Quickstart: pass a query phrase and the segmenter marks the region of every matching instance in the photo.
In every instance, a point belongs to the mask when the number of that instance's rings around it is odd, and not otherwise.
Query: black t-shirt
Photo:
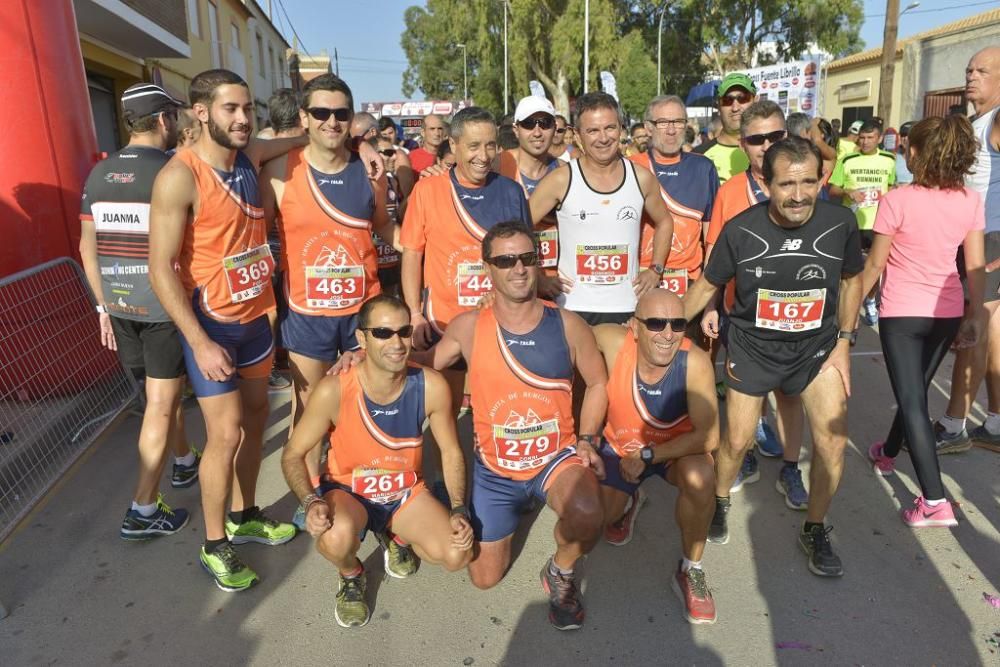
[[[796,228],[784,228],[771,221],[768,212],[769,202],[760,203],[735,217],[724,227],[705,269],[706,280],[719,288],[735,278],[736,296],[730,318],[733,325],[755,337],[773,340],[795,340],[836,331],[841,276],[858,274],[864,266],[857,225],[853,213],[844,206],[817,200],[813,216],[804,224]]]

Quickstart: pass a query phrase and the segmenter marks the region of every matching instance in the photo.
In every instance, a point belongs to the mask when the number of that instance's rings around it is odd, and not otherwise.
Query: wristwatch
[[[651,264],[649,268],[651,271],[662,277],[665,271],[664,265],[660,264]]]
[[[585,442],[594,448],[596,446],[595,442],[596,436],[589,434],[581,434],[577,436],[577,440]]]
[[[857,331],[856,329],[852,331],[839,331],[837,338],[840,339],[848,340],[851,347],[855,346],[857,341]]]
[[[98,304],[96,307],[96,312],[101,314],[105,314],[108,313],[107,305],[103,304]]]
[[[467,508],[464,504],[451,508],[450,513],[451,516],[460,515],[469,521],[470,515]]]
[[[640,450],[640,457],[644,464],[648,466],[653,464],[654,460],[654,453],[652,449],[647,447]]]

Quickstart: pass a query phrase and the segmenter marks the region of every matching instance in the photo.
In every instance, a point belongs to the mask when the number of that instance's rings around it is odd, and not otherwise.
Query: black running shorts
[[[176,379],[185,375],[185,363],[178,330],[173,322],[143,322],[111,316],[111,321],[120,357],[124,366],[132,371],[142,370],[147,378],[160,379]]]
[[[757,338],[730,324],[728,331],[727,355],[725,376],[727,385],[735,391],[752,396],[766,396],[770,391],[778,390],[789,396],[801,394],[817,375],[836,344],[836,331],[821,334],[793,341],[780,341]]]

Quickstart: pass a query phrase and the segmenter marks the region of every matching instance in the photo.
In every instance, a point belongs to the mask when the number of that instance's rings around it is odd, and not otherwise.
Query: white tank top
[[[597,192],[589,186],[580,168],[578,158],[570,162],[570,185],[557,214],[559,237],[559,273],[574,281],[572,288],[558,300],[560,305],[571,311],[609,313],[634,312],[637,302],[632,283],[638,273],[640,249],[641,217],[644,206],[644,200],[632,162],[623,159],[624,181],[615,191],[607,193]]]
[[[1000,109],[994,108],[978,117],[973,123],[973,127],[980,144],[975,165],[972,174],[966,177],[966,186],[982,194],[985,202],[986,222],[986,232],[1000,232],[1000,182],[1000,152],[993,148],[991,139],[994,120]]]

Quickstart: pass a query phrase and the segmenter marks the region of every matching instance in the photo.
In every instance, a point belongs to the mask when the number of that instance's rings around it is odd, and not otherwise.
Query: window
[[[265,59],[264,42],[262,35],[258,32],[256,33],[259,70],[259,74],[261,77],[266,79],[267,73],[266,71],[267,67],[267,63]]]
[[[187,9],[189,24],[189,29],[192,36],[200,38],[201,36],[199,5],[199,0],[187,0]]]
[[[269,44],[269,62],[273,62],[273,70],[272,68],[273,75],[272,88],[277,88],[282,87],[282,71],[276,58],[273,45]]]
[[[842,110],[842,127],[845,131],[852,123],[858,120],[866,121],[872,118],[874,114],[874,107],[870,106],[859,106],[855,107],[844,107]]]
[[[210,31],[209,35],[210,39],[210,50],[212,58],[212,66],[217,69],[223,66],[222,45],[219,33],[218,18],[218,11],[216,3],[211,0],[209,0],[208,7],[209,25]]]
[[[239,27],[235,23],[231,23],[231,43],[233,47],[238,50],[240,49],[240,34]]]

